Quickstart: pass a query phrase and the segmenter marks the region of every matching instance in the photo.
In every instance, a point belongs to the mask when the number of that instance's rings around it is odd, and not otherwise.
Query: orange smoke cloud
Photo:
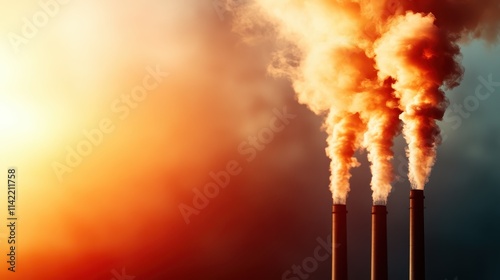
[[[384,80],[389,77],[394,78],[393,88],[399,101],[400,108],[403,112],[401,118],[404,124],[403,132],[408,145],[407,153],[409,160],[409,177],[412,187],[418,189],[423,189],[435,160],[440,131],[436,121],[442,119],[446,106],[445,94],[440,88],[444,85],[451,87],[457,85],[462,73],[460,66],[456,63],[455,58],[459,53],[459,49],[434,23],[435,19],[431,14],[423,15],[410,12],[403,16],[395,17],[388,25],[388,29],[375,44],[375,58],[379,72],[379,78]]]
[[[377,90],[377,85],[372,85],[376,90],[371,91],[366,94],[367,100],[365,104],[365,108],[361,113],[366,123],[366,128],[363,146],[368,150],[368,159],[371,164],[371,171],[372,175],[371,184],[374,204],[385,204],[392,187],[391,184],[394,178],[392,162],[391,161],[394,155],[392,150],[393,140],[396,135],[400,133],[400,123],[397,117],[402,113],[398,106],[398,100],[394,97],[391,85],[392,79],[387,79]]]
[[[328,143],[327,153],[332,158],[331,167],[330,165],[331,175],[330,180],[331,182],[333,198],[336,203],[345,204],[349,189],[350,168],[359,166],[359,163],[354,156],[355,151],[360,147],[360,133],[363,129],[364,125],[358,114],[346,114],[346,116],[342,118],[337,115],[331,114],[326,123],[329,136],[327,141]],[[338,162],[333,161],[333,159],[342,159],[342,161]]]
[[[289,77],[297,94],[299,102],[305,104],[317,114],[326,116],[324,126],[328,134],[327,154],[331,159],[331,189],[335,203],[345,204],[349,190],[350,168],[360,165],[354,156],[357,149],[366,150],[371,164],[373,199],[375,204],[385,204],[393,182],[392,151],[393,139],[402,131],[408,144],[407,153],[409,160],[409,178],[413,188],[423,189],[435,160],[437,146],[440,140],[439,131],[436,121],[441,119],[447,106],[444,90],[458,85],[463,72],[458,62],[460,51],[456,41],[462,38],[483,36],[488,39],[497,39],[499,23],[488,9],[499,12],[500,8],[496,1],[483,1],[478,5],[483,8],[472,7],[470,1],[377,1],[359,0],[345,1],[255,0],[244,5],[236,12],[235,30],[251,41],[264,31],[276,38],[278,48],[270,67],[271,75]],[[450,17],[449,9],[457,12],[457,17]]]

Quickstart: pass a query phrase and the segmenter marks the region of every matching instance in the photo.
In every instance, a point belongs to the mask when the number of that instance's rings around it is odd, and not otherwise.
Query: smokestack
[[[412,189],[410,192],[410,259],[409,280],[425,280],[425,263],[424,228],[424,195],[423,190],[418,190]]]
[[[347,260],[347,231],[346,216],[347,212],[346,209],[346,205],[338,204],[333,204],[332,211],[332,280],[348,280],[347,273],[348,269]]]
[[[385,205],[372,205],[372,236],[371,259],[371,280],[388,280],[388,263],[387,240],[387,211]]]

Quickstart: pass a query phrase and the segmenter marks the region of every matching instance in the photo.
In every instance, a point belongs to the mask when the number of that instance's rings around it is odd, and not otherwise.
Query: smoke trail
[[[409,177],[412,187],[418,189],[423,189],[435,160],[440,131],[436,121],[442,119],[446,106],[446,101],[444,93],[441,89],[442,85],[449,87],[457,85],[461,75],[461,70],[455,59],[459,53],[459,47],[434,25],[435,18],[431,14],[423,15],[410,12],[403,16],[397,17],[388,23],[388,29],[375,44],[376,63],[379,70],[379,77],[383,79],[390,77],[395,79],[393,87],[398,98],[402,112],[401,118],[404,123],[403,133],[408,144],[407,154],[409,159]]]
[[[362,111],[362,115],[366,120],[367,124],[363,145],[368,151],[368,159],[371,163],[371,167],[372,178],[371,182],[372,194],[374,205],[385,205],[387,201],[387,197],[391,190],[391,183],[394,178],[393,167],[391,161],[394,155],[392,150],[393,140],[396,135],[399,134],[401,128],[398,116],[402,113],[398,106],[398,101],[393,95],[393,91],[391,87],[392,79],[387,79],[381,88],[370,92],[366,105],[366,109]],[[377,88],[374,84],[373,88]]]
[[[328,134],[327,154],[331,159],[331,189],[335,203],[345,203],[349,188],[350,168],[360,165],[354,156],[356,150],[366,148],[371,165],[373,198],[375,204],[385,204],[389,193],[394,175],[391,161],[393,157],[392,147],[394,137],[402,131],[408,144],[409,176],[413,188],[423,189],[435,160],[437,146],[440,140],[437,120],[441,120],[447,105],[444,90],[458,86],[463,72],[457,60],[461,55],[457,43],[459,39],[481,37],[491,40],[498,39],[499,22],[496,18],[500,9],[500,4],[495,0],[487,0],[477,3],[465,0],[444,1],[326,0],[255,0],[247,3],[235,16],[235,30],[248,38],[257,31],[260,35],[265,30],[277,38],[278,46],[270,71],[274,75],[287,77],[291,80],[300,102],[307,105],[315,113],[326,116],[324,126]]]
[[[359,163],[354,156],[355,151],[360,147],[360,133],[363,129],[364,125],[358,114],[350,114],[342,118],[332,114],[328,116],[327,127],[327,131],[329,135],[327,142],[328,142],[327,154],[332,158],[330,169],[331,173],[330,181],[334,204],[345,204],[350,187],[349,188],[350,168],[359,166]]]
[[[260,5],[254,9],[259,12],[250,13],[254,19],[258,13],[267,14],[279,32],[290,44],[276,53],[276,58],[271,68],[271,73],[286,76],[290,78],[297,93],[299,102],[306,104],[317,114],[326,114],[325,127],[328,134],[328,142],[327,154],[331,159],[331,189],[335,203],[345,204],[349,189],[350,169],[360,165],[354,156],[356,149],[367,149],[373,175],[371,183],[374,201],[378,204],[385,204],[390,191],[393,178],[391,160],[393,156],[392,147],[393,139],[400,131],[398,100],[393,96],[390,82],[379,81],[371,47],[378,35],[373,28],[360,18],[360,13],[365,13],[357,3],[329,1],[257,1]],[[294,64],[287,63],[297,57]]]

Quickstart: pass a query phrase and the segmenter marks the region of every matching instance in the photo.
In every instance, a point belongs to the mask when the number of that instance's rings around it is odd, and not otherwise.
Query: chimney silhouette
[[[425,261],[424,228],[424,195],[423,190],[412,190],[410,192],[410,236],[409,277],[410,280],[425,280]]]
[[[388,262],[387,239],[387,211],[385,205],[372,205],[372,228],[371,251],[371,280],[388,280]]]
[[[332,208],[332,280],[348,280],[347,249],[347,226],[346,219],[347,214],[346,205],[334,204]]]

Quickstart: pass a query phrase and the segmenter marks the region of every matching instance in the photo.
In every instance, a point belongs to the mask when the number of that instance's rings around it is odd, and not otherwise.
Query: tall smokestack
[[[346,205],[338,204],[334,204],[332,208],[332,280],[348,280],[347,274],[348,270],[347,259],[347,240]]]
[[[372,205],[372,236],[371,259],[371,280],[388,280],[388,263],[387,240],[387,211],[385,205]]]
[[[409,280],[425,280],[425,257],[424,234],[424,195],[423,190],[412,189],[410,192],[410,259]]]

